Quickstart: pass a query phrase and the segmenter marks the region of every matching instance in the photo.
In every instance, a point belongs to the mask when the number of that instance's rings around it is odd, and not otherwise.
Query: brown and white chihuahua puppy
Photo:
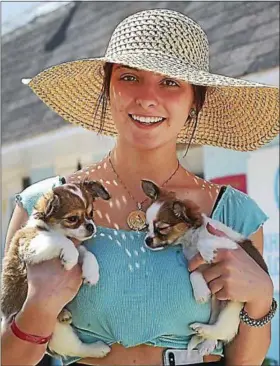
[[[5,319],[9,319],[14,314],[20,311],[26,299],[28,290],[27,275],[27,265],[35,264],[55,258],[60,258],[62,265],[66,270],[70,270],[79,262],[82,267],[82,275],[86,284],[93,285],[99,281],[99,267],[95,256],[82,245],[75,246],[70,238],[74,238],[82,242],[92,237],[97,232],[93,216],[94,211],[93,202],[97,197],[107,200],[111,198],[108,192],[98,181],[86,181],[82,183],[66,184],[54,188],[41,197],[36,204],[32,213],[25,227],[17,231],[12,239],[7,253],[3,261],[1,309]],[[72,318],[71,313],[64,308],[58,317],[53,335],[47,346],[52,355],[88,357],[103,357],[110,351],[110,347],[101,341],[91,344],[85,344],[80,341],[71,326]]]
[[[152,250],[160,250],[166,247],[181,244],[185,258],[189,260],[195,256],[199,252],[207,264],[211,263],[215,257],[217,249],[236,249],[240,246],[259,264],[264,271],[268,272],[267,267],[261,255],[253,245],[252,242],[230,228],[218,221],[211,219],[200,212],[199,207],[189,200],[179,200],[176,196],[174,192],[168,192],[161,189],[154,183],[148,180],[142,180],[142,189],[147,196],[152,199],[152,203],[146,213],[146,221],[148,228],[148,233],[145,239],[145,243],[148,248]],[[196,332],[188,344],[188,349],[192,351],[196,346],[202,356],[211,353],[215,348],[219,340],[226,343],[231,341],[237,333],[240,321],[239,314],[244,304],[236,301],[219,301],[213,296],[201,272],[202,268],[193,272],[189,275],[192,286],[195,299],[199,303],[205,303],[211,299],[211,313],[209,324],[194,323],[189,326]],[[219,237],[210,233],[207,228],[209,224],[213,227],[225,233],[226,237]]]

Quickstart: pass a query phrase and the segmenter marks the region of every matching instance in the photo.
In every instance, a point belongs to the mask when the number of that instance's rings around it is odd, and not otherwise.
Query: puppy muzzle
[[[154,243],[153,237],[147,236],[146,235],[145,241],[145,245],[149,250],[156,251],[162,250],[165,247],[162,245],[158,245]]]

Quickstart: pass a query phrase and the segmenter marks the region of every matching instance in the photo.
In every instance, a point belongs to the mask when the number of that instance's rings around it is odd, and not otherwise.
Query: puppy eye
[[[68,221],[73,223],[74,222],[78,221],[79,219],[79,217],[77,216],[69,216],[71,217],[67,217],[67,219]]]
[[[92,209],[89,214],[89,217],[93,217],[94,215],[94,211],[96,210]]]
[[[158,227],[159,230],[166,229],[166,228],[170,228],[170,225],[168,224],[160,224]]]
[[[169,233],[170,229],[170,227],[167,227],[163,229],[159,229],[160,234],[165,235],[167,235]]]
[[[169,232],[171,228],[171,226],[169,225],[162,225],[158,227],[158,229],[159,233],[163,235],[167,235]]]

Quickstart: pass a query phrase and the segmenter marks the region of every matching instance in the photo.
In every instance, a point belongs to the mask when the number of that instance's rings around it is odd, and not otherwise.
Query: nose
[[[90,223],[87,223],[89,224],[85,224],[87,225],[85,226],[88,232],[93,233],[94,229],[94,225]]]
[[[150,100],[146,99],[142,99],[138,98],[136,101],[136,104],[142,107],[143,109],[148,110],[152,108],[157,106],[157,102],[155,100],[149,99]]]
[[[145,242],[147,246],[151,246],[153,242],[153,238],[151,237],[146,237],[145,240]]]
[[[148,110],[157,106],[158,104],[157,98],[156,95],[152,89],[152,87],[146,86],[145,87],[138,95],[136,98],[136,104],[142,107],[143,109]]]

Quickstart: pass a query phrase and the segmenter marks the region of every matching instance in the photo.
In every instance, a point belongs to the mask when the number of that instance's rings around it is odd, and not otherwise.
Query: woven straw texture
[[[242,151],[254,150],[270,141],[279,134],[279,92],[277,88],[210,73],[209,68],[209,47],[206,35],[199,25],[184,15],[174,11],[162,9],[142,11],[131,16],[120,23],[113,33],[104,57],[68,62],[50,68],[38,74],[28,84],[41,100],[67,121],[96,132],[100,131],[100,116],[101,108],[97,109],[98,99],[102,89],[104,73],[102,68],[106,62],[121,64],[169,76],[197,85],[208,86],[204,105],[198,116],[198,125],[192,142],[197,144],[217,146]],[[108,104],[103,127],[102,134],[115,137],[117,133],[110,111],[110,105]],[[192,121],[188,126],[184,126],[178,136],[178,143],[188,143],[193,129]]]

